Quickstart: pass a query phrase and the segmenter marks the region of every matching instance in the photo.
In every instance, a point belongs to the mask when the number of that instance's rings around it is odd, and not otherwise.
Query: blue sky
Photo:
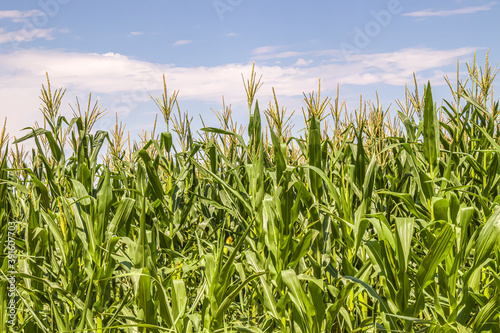
[[[212,109],[221,110],[223,95],[227,105],[231,103],[235,120],[246,126],[248,114],[241,74],[248,78],[253,61],[264,84],[257,95],[261,109],[265,109],[275,87],[279,102],[295,113],[296,130],[302,128],[302,94],[317,90],[318,79],[322,78],[322,94],[334,96],[339,83],[342,100],[346,100],[348,112],[353,112],[358,106],[360,93],[367,100],[374,99],[377,90],[383,105],[394,110],[394,99],[404,99],[404,83],[412,84],[414,71],[421,87],[429,79],[433,85],[435,98],[452,99],[442,75],[448,75],[455,80],[457,58],[461,64],[461,74],[465,75],[465,63],[471,61],[476,50],[479,63],[483,65],[488,48],[493,67],[500,61],[500,47],[497,34],[500,29],[500,3],[489,1],[422,1],[400,0],[366,1],[338,1],[188,0],[184,1],[160,0],[140,1],[118,0],[3,0],[0,5],[0,118],[8,117],[7,124],[10,134],[20,136],[19,130],[41,120],[38,95],[47,71],[54,87],[68,88],[60,111],[69,116],[76,97],[85,102],[90,91],[108,111],[108,115],[99,122],[99,128],[112,128],[116,113],[134,137],[143,129],[151,129],[157,110],[149,95],[160,96],[162,88],[162,74],[166,75],[169,91],[180,90],[179,101],[182,112],[188,109],[196,128],[200,128],[199,115],[203,116],[207,125],[218,125]]]

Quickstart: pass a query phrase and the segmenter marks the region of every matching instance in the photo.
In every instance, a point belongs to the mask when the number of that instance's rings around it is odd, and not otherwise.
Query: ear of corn
[[[8,277],[7,234],[14,235],[17,252],[16,275],[17,331],[32,332],[395,332],[500,332],[500,163],[499,103],[492,96],[492,81],[496,74],[487,61],[482,70],[474,63],[470,64],[466,83],[457,77],[456,87],[446,78],[453,98],[437,106],[428,83],[420,95],[415,78],[415,92],[406,88],[405,101],[397,101],[398,109],[394,121],[379,102],[361,101],[353,116],[337,96],[333,103],[318,92],[304,95],[305,135],[293,136],[286,109],[279,106],[276,94],[265,113],[267,126],[262,121],[256,94],[261,84],[253,66],[250,79],[244,81],[250,116],[247,139],[233,120],[230,106],[216,113],[222,128],[203,128],[196,139],[191,131],[189,115],[180,113],[176,90],[169,98],[165,83],[162,97],[154,99],[164,118],[167,132],[143,132],[138,143],[125,138],[125,125],[117,123],[112,132],[91,130],[104,111],[89,99],[86,109],[77,101],[72,119],[66,119],[58,112],[65,90],[52,90],[49,80],[42,90],[43,127],[36,125],[11,144],[4,127],[0,135],[0,265],[0,332],[13,330],[7,323]],[[36,147],[29,153],[19,145],[30,139]],[[8,234],[8,221],[18,221],[15,232]],[[328,127],[328,105],[335,127]]]

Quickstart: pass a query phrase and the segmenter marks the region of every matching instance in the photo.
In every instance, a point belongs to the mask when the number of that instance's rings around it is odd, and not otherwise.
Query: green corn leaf
[[[293,303],[296,307],[299,312],[300,316],[303,318],[304,322],[308,322],[306,318],[316,316],[316,311],[313,305],[305,293],[296,274],[294,270],[285,270],[281,272],[282,278],[289,291],[290,297]]]
[[[226,295],[225,299],[224,300],[217,309],[216,313],[215,314],[215,320],[221,323],[223,314],[225,313],[231,304],[231,303],[234,299],[245,286],[249,283],[257,278],[261,275],[265,274],[265,272],[258,272],[249,276],[236,287],[230,294]]]
[[[175,317],[175,321],[178,322],[184,315],[187,304],[186,287],[184,281],[176,279],[172,281],[172,303],[173,316]]]
[[[378,301],[383,311],[388,314],[392,314],[392,313],[389,308],[385,301],[383,300],[373,288],[365,282],[355,277],[349,276],[343,276],[343,278],[359,284],[374,298]],[[396,323],[392,317],[389,317],[389,321],[390,321],[393,327],[396,327]]]
[[[162,184],[159,178],[156,170],[146,150],[142,149],[144,150],[139,151],[138,154],[144,162],[145,164],[147,174],[149,179],[149,183],[152,187],[153,191],[158,199],[163,200],[164,194]]]
[[[423,114],[423,118],[424,126],[423,124],[424,147],[424,155],[432,170],[434,170],[437,166],[437,161],[439,154],[439,126],[432,96],[430,81],[425,89],[425,97]]]
[[[408,266],[408,261],[411,249],[413,237],[414,229],[414,218],[396,218],[396,228],[398,237],[396,237],[398,244],[398,250],[402,252],[402,257],[404,261],[399,263],[404,264],[403,269],[405,272]]]
[[[320,123],[319,119],[318,119],[313,116],[310,121],[309,132],[308,138],[309,138],[308,148],[309,158],[309,165],[321,169],[321,144]],[[321,196],[323,192],[321,179],[318,175],[314,170],[309,170],[310,185],[311,191],[319,202]]]
[[[483,307],[481,309],[478,313],[474,321],[473,328],[473,332],[484,332],[483,328],[489,321],[493,325],[498,325],[500,303],[500,294],[496,294],[492,299],[490,299],[488,303]]]
[[[418,285],[420,295],[426,287],[433,282],[437,267],[446,257],[451,250],[455,240],[456,234],[454,228],[448,223],[441,231],[433,243],[431,247],[425,256],[417,271],[416,281]]]
[[[476,249],[474,257],[474,262],[472,267],[468,273],[468,277],[469,276],[488,259],[495,246],[499,247],[498,245],[500,238],[500,208],[497,208],[495,212],[489,217],[484,226],[480,232],[476,244]]]

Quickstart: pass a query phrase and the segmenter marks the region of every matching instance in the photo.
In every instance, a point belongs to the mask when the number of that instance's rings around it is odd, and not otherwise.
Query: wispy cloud
[[[255,59],[262,60],[277,59],[296,58],[305,56],[313,54],[315,52],[309,51],[311,52],[291,51],[282,51],[284,52],[256,54]]]
[[[192,43],[192,40],[179,40],[177,41],[171,45],[175,46],[186,45]]]
[[[283,46],[263,46],[255,49],[251,52],[255,55],[262,55],[266,54],[275,53],[279,51],[282,47]]]
[[[239,34],[232,32],[231,33],[227,33],[226,36],[229,37],[234,37],[239,36]]]
[[[457,9],[445,10],[428,9],[406,13],[401,15],[421,18],[432,17],[446,17],[450,16],[459,15],[470,14],[482,11],[488,11],[492,9],[498,2],[491,2],[487,4],[480,6],[471,6]]]
[[[0,44],[12,43],[15,44],[25,42],[30,42],[37,39],[41,39],[50,40],[54,39],[54,32],[57,30],[53,28],[47,29],[35,27],[32,23],[28,21],[28,18],[38,15],[46,15],[43,11],[35,9],[26,11],[16,10],[0,10],[0,20],[9,20],[14,23],[28,22],[29,26],[25,25],[23,29],[7,31],[3,28],[0,28]],[[63,33],[70,32],[67,29],[58,29],[57,31]]]
[[[14,31],[6,31],[0,27],[0,44],[11,43],[25,42],[29,42],[38,39],[53,40],[53,34],[54,28],[48,29],[39,29],[29,30],[25,29]]]
[[[39,10],[31,10],[27,11],[13,10],[0,10],[0,20],[3,19],[9,19],[14,22],[21,22],[22,20],[23,19],[34,16],[39,14],[43,14],[44,13]]]
[[[138,36],[143,35],[143,32],[130,32],[129,35],[132,36]]]
[[[278,51],[284,48],[281,46],[265,46],[254,49],[252,52],[254,55],[254,59],[258,60],[283,59],[292,58],[315,57],[327,57],[336,58],[342,55],[342,51],[335,49],[322,50],[300,51]]]

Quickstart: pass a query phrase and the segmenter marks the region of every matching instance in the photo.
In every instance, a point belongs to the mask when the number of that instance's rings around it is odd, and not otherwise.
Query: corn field
[[[364,101],[351,113],[337,95],[335,99],[321,96],[321,90],[304,95],[305,130],[292,134],[291,112],[279,104],[276,95],[263,112],[256,98],[261,82],[254,70],[243,83],[248,99],[249,122],[246,129],[233,121],[230,105],[215,113],[221,125],[191,132],[191,117],[179,110],[177,90],[169,94],[165,83],[163,95],[154,99],[167,131],[143,131],[138,140],[132,140],[119,120],[111,131],[92,130],[105,111],[96,102],[75,103],[71,120],[59,112],[65,90],[42,84],[41,109],[45,123],[26,129],[22,138],[10,138],[4,127],[0,137],[0,265],[0,331],[33,333],[64,332],[176,332],[256,332],[500,332],[500,103],[493,98],[493,80],[497,72],[487,61],[482,68],[474,62],[466,66],[466,79],[447,80],[452,98],[436,103],[429,84],[406,89],[405,98],[397,101],[393,114],[378,102]],[[8,325],[9,275],[8,235],[15,237],[15,325]]]

